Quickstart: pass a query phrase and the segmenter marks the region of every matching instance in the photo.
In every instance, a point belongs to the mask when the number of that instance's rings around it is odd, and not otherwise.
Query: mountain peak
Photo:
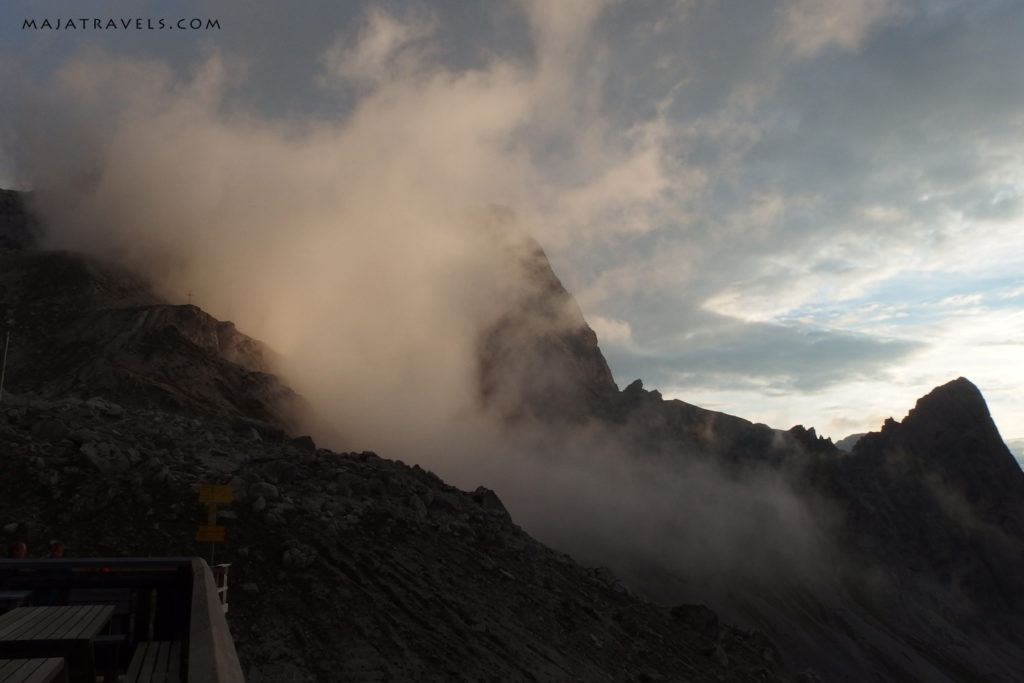
[[[595,415],[607,416],[611,411],[618,396],[618,390],[608,365],[598,346],[597,336],[587,324],[577,303],[555,274],[543,249],[535,240],[528,239],[509,250],[509,258],[515,260],[522,275],[521,290],[511,293],[509,310],[482,334],[479,350],[479,372],[482,402],[513,421],[527,416],[582,422]]]
[[[968,502],[981,505],[983,516],[993,516],[993,510],[1019,509],[1017,492],[1024,483],[1024,474],[1003,441],[993,420],[981,391],[966,378],[960,377],[936,388],[918,400],[915,406],[901,422],[887,420],[880,433],[869,435],[856,444],[855,452],[879,451],[905,454],[925,468],[937,472],[946,483],[961,491]]]
[[[965,456],[1006,450],[981,391],[966,378],[960,377],[936,388],[918,400],[914,407],[900,424],[901,428],[923,443],[929,443],[933,451],[945,453],[956,451]]]
[[[919,399],[904,421],[930,421],[937,418],[945,421],[947,425],[971,423],[992,423],[991,417],[983,395],[976,385],[964,377],[960,377],[934,389],[926,395]],[[996,429],[993,423],[992,429]]]
[[[941,441],[947,436],[959,435],[965,429],[989,443],[993,437],[998,443],[1002,443],[981,391],[968,379],[960,377],[935,388],[919,399],[903,420],[898,422],[891,418],[886,419],[880,432],[869,436],[878,437],[888,442],[923,439],[928,442]]]

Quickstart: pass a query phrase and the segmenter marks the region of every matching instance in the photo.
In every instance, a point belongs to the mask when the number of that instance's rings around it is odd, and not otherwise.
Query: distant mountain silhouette
[[[502,406],[507,415],[534,415],[551,424],[587,421],[605,426],[626,458],[657,461],[683,473],[695,462],[709,462],[741,481],[752,472],[773,473],[789,484],[823,520],[829,519],[834,549],[826,570],[812,581],[794,570],[791,583],[779,579],[769,587],[756,580],[714,587],[701,598],[731,618],[759,628],[773,638],[790,668],[827,681],[1016,681],[1024,667],[1024,474],[1001,438],[978,388],[962,377],[928,393],[901,423],[889,420],[879,432],[856,436],[851,454],[800,425],[784,431],[675,400],[667,401],[637,380],[618,392],[594,336],[538,248],[531,253],[538,288],[509,314],[482,346],[485,393],[501,393],[497,378],[504,377],[521,403]],[[666,602],[691,597],[694,580],[716,582],[715,577],[696,577],[685,568],[655,562],[627,577],[634,587]],[[536,316],[544,317],[547,334],[529,337]],[[502,359],[514,356],[516,371],[504,376],[493,368],[509,368]],[[491,339],[515,340],[495,354]]]
[[[835,443],[836,448],[847,452],[851,452],[856,444],[867,433],[859,433],[851,434],[841,439]]]

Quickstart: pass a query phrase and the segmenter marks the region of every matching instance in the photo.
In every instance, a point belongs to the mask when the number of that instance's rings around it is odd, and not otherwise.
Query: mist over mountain
[[[849,454],[800,425],[785,432],[677,401],[666,401],[637,381],[619,393],[607,381],[602,357],[593,342],[581,351],[577,336],[566,335],[560,347],[543,340],[535,353],[529,345],[520,347],[524,356],[544,358],[544,368],[575,368],[559,378],[576,377],[575,387],[591,406],[587,429],[565,431],[580,418],[559,408],[568,390],[524,393],[532,414],[544,416],[560,455],[583,446],[573,468],[579,473],[602,472],[607,458],[624,460],[630,465],[603,470],[613,484],[601,490],[600,505],[586,495],[587,476],[575,491],[563,494],[568,507],[588,512],[560,528],[523,512],[527,527],[580,557],[601,558],[649,595],[667,603],[685,600],[706,600],[729,617],[771,633],[790,664],[830,680],[1015,680],[1022,662],[1020,650],[1022,584],[1024,475],[1002,439],[976,386],[960,377],[924,396],[902,422],[887,421],[880,432],[860,436]],[[526,301],[523,309],[536,315],[537,305]],[[553,287],[555,303],[565,291]]]
[[[723,624],[709,608],[698,604],[655,606],[628,588],[607,568],[585,569],[567,555],[543,546],[514,524],[499,496],[486,487],[461,492],[420,467],[382,459],[370,452],[340,453],[317,447],[313,439],[293,433],[297,408],[309,408],[266,370],[273,356],[263,345],[191,305],[168,305],[131,272],[83,255],[32,249],[1,250],[0,304],[13,332],[6,392],[0,406],[0,438],[7,462],[0,484],[4,547],[20,540],[36,556],[59,538],[73,555],[185,555],[209,552],[191,540],[202,515],[194,503],[197,484],[230,483],[237,501],[221,513],[230,540],[218,549],[217,560],[232,562],[231,626],[249,681],[375,680],[674,680],[791,680],[764,634]]]
[[[247,553],[232,558],[257,588],[237,596],[240,613],[260,623],[275,609],[294,616],[295,633],[342,632],[368,681],[390,674],[441,679],[489,676],[518,680],[605,676],[615,680],[787,680],[1012,681],[1024,663],[1022,605],[1024,594],[1024,475],[1002,440],[978,389],[963,377],[930,392],[900,423],[892,420],[845,452],[801,425],[785,431],[663,397],[637,380],[620,391],[575,301],[562,286],[538,244],[514,229],[501,211],[477,212],[457,275],[459,302],[476,302],[471,315],[415,329],[415,306],[385,325],[316,340],[299,364],[192,305],[169,304],[132,271],[76,254],[27,249],[26,229],[14,228],[0,256],[0,304],[13,332],[8,388],[20,402],[4,408],[4,439],[18,459],[18,475],[36,487],[6,498],[13,535],[73,537],[81,550],[155,552],[187,546],[190,513],[181,503],[193,483],[234,483],[244,494],[238,525]],[[100,541],[84,541],[72,520],[49,510],[47,501],[71,495],[82,510],[107,509],[110,499],[90,500],[102,479],[139,479],[162,531],[117,531],[114,518]],[[244,618],[239,652],[257,672],[288,664],[307,677],[339,656],[273,629],[261,633]],[[371,444],[379,437],[382,456],[418,464],[475,493],[460,493],[420,470],[365,455],[337,455],[312,444]],[[325,349],[375,362],[354,376],[335,373],[358,362],[317,361]],[[22,196],[6,193],[4,226],[33,226],[20,212]],[[319,365],[329,369],[303,401],[272,373],[300,386]],[[586,565],[611,567],[592,574],[524,535],[510,522]],[[428,654],[438,629],[453,646],[436,662]],[[382,274],[370,284],[384,292],[411,283]],[[368,305],[344,296],[360,313],[351,324],[374,322]],[[363,345],[381,331],[413,339],[381,339],[382,354]],[[42,211],[47,230],[58,230],[61,211]],[[332,606],[309,616],[298,596]],[[524,618],[523,611],[552,619],[544,629]],[[287,580],[292,598],[267,588]],[[295,648],[266,648],[278,636]],[[290,439],[311,429],[313,441]]]

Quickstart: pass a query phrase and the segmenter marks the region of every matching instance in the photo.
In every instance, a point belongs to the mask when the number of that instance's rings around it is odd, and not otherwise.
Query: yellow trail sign
[[[225,537],[225,527],[220,525],[212,526],[208,525],[200,526],[195,538],[196,542],[223,542]]]
[[[217,524],[217,504],[222,503],[229,503],[233,501],[234,487],[230,485],[200,485],[199,490],[199,501],[206,504],[207,510],[206,525],[201,525],[194,539],[198,542],[207,542],[212,543],[223,542],[225,537],[225,527]],[[211,565],[213,562],[213,546],[211,546]]]
[[[201,485],[199,488],[199,502],[208,503],[229,503],[233,501],[234,486],[228,485]]]

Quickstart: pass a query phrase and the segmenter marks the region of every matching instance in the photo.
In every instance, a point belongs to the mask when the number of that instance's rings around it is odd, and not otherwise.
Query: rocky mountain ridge
[[[770,641],[755,631],[728,626],[702,604],[655,605],[629,590],[609,570],[583,568],[570,557],[538,543],[516,526],[493,490],[456,490],[428,471],[368,453],[337,453],[318,447],[309,436],[294,436],[291,411],[298,399],[272,375],[263,346],[193,306],[175,306],[157,299],[138,277],[80,255],[32,250],[19,241],[16,248],[0,248],[0,317],[14,329],[6,388],[0,407],[0,553],[22,541],[34,556],[45,555],[52,540],[65,544],[69,556],[209,555],[210,549],[191,540],[204,514],[196,496],[200,484],[232,484],[237,500],[219,512],[228,540],[216,549],[216,562],[230,562],[229,622],[249,681],[510,681],[708,681],[791,680]]]
[[[802,573],[794,556],[790,575],[751,570],[745,578],[709,577],[656,558],[625,573],[626,581],[667,602],[693,596],[692,585],[703,585],[701,598],[728,617],[768,633],[791,669],[826,681],[1016,681],[1024,664],[1024,474],[1003,441],[978,388],[961,377],[926,394],[900,423],[889,419],[879,432],[860,436],[849,453],[800,425],[784,431],[675,400],[667,401],[637,380],[619,392],[587,324],[562,302],[569,297],[539,251],[533,254],[538,292],[548,292],[546,305],[524,297],[507,319],[527,321],[539,311],[567,310],[560,325],[571,332],[554,341],[542,338],[516,362],[545,371],[560,383],[559,391],[519,391],[518,396],[529,405],[518,410],[553,425],[584,421],[614,442],[624,458],[663,466],[666,475],[686,476],[696,463],[708,464],[736,480],[780,481],[801,500],[831,542],[810,573]],[[587,397],[573,401],[576,412],[564,410],[565,396]],[[778,539],[780,556],[786,557],[785,539]],[[486,368],[489,346],[481,350]]]
[[[933,391],[901,422],[890,421],[846,452],[801,425],[784,431],[678,401],[667,401],[638,381],[618,390],[593,334],[538,247],[517,254],[531,278],[492,328],[481,331],[478,362],[481,406],[512,425],[527,423],[562,434],[582,426],[613,446],[617,457],[683,480],[695,469],[716,471],[728,495],[756,494],[749,482],[780,486],[829,535],[809,570],[797,567],[795,543],[773,534],[775,570],[765,571],[752,547],[739,554],[739,572],[700,575],[701,557],[659,553],[621,572],[585,569],[516,528],[494,491],[457,491],[422,469],[364,453],[334,453],[295,433],[296,396],[273,376],[270,354],[262,345],[192,306],[172,306],[155,298],[136,276],[77,255],[25,249],[28,222],[7,210],[21,200],[1,204],[0,226],[22,226],[0,251],[0,319],[14,322],[8,396],[0,406],[0,446],[6,467],[0,482],[0,525],[7,541],[24,540],[38,552],[56,538],[77,554],[189,554],[205,552],[189,540],[199,516],[194,489],[199,483],[233,483],[240,500],[224,513],[230,540],[219,552],[232,566],[231,622],[251,680],[594,680],[1015,681],[1024,666],[1024,569],[1024,476],[1004,445],[976,386],[961,378]]]
[[[170,408],[194,414],[216,413],[225,416],[242,416],[292,425],[302,401],[272,374],[271,354],[264,345],[238,332],[232,323],[219,321],[193,305],[171,306],[154,295],[146,282],[133,274],[80,255],[63,252],[0,249],[0,307],[12,337],[6,374],[10,385],[45,396],[101,395],[118,402]]]
[[[34,555],[46,554],[50,541],[64,542],[70,556],[209,555],[209,547],[190,540],[204,513],[195,496],[199,484],[228,483],[235,487],[236,502],[221,509],[219,522],[228,527],[227,542],[216,549],[216,562],[231,562],[229,622],[249,681],[370,680],[699,681],[789,680],[772,645],[763,635],[722,624],[711,610],[696,604],[662,608],[636,596],[607,570],[582,568],[566,555],[538,544],[513,523],[498,497],[487,488],[460,492],[427,471],[365,453],[336,453],[317,448],[311,439],[263,434],[245,421],[230,423],[120,405],[104,399],[52,399],[8,394],[0,405],[0,437],[5,474],[0,479],[0,519],[5,545],[24,541]]]
[[[693,597],[692,584],[703,585],[701,598],[728,618],[770,634],[788,666],[819,681],[1016,681],[1024,664],[1024,474],[1002,440],[978,388],[961,377],[933,390],[900,422],[889,419],[879,432],[862,436],[849,453],[800,425],[784,431],[675,400],[667,401],[637,380],[620,392],[603,391],[602,410],[589,413],[621,447],[624,456],[639,461],[655,460],[669,473],[685,473],[696,463],[710,463],[740,481],[757,474],[778,477],[807,505],[810,516],[829,525],[824,529],[832,545],[810,575],[800,574],[795,557],[791,576],[772,574],[771,582],[752,576],[725,582],[657,561],[625,575],[626,581],[667,602]],[[583,355],[563,347],[583,368],[580,385],[588,386],[604,373],[600,363],[592,361],[596,344]],[[532,413],[558,423],[561,413],[536,394]]]

